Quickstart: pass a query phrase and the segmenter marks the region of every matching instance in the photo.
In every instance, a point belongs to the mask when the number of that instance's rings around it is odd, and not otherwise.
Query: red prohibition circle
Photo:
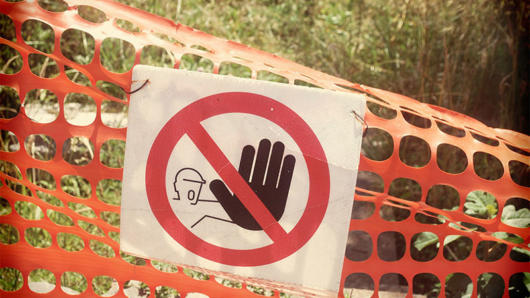
[[[329,169],[324,151],[316,135],[305,121],[287,106],[266,96],[252,93],[240,92],[226,92],[205,97],[190,104],[181,110],[170,119],[159,132],[150,150],[146,166],[146,176],[145,180],[148,199],[151,209],[157,220],[167,233],[182,246],[197,255],[218,263],[235,266],[259,266],[276,262],[294,253],[309,241],[320,225],[326,212],[329,199],[330,187]],[[178,218],[172,210],[165,186],[167,165],[173,149],[183,136],[191,131],[197,126],[201,126],[200,122],[211,117],[231,113],[243,113],[255,115],[266,119],[278,125],[290,135],[301,150],[308,169],[309,179],[309,189],[308,200],[303,215],[293,229],[277,239],[273,239],[273,243],[266,246],[246,250],[226,248],[209,243],[192,233]]]

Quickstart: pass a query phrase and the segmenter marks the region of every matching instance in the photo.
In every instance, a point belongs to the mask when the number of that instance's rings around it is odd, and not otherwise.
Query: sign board
[[[133,255],[181,264],[253,279],[311,289],[325,293],[334,293],[338,291],[353,201],[362,135],[362,126],[351,112],[364,116],[365,100],[363,96],[317,89],[208,74],[138,65],[133,70],[133,90],[148,79],[149,83],[131,95],[123,181],[121,227],[121,249]]]

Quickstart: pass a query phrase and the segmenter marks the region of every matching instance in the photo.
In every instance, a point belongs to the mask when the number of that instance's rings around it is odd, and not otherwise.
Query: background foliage
[[[119,0],[124,3],[174,20],[209,33],[255,47],[348,80],[404,94],[425,102],[443,106],[475,117],[491,126],[509,128],[528,133],[528,78],[529,6],[521,1],[398,0],[389,2],[380,0],[318,1],[287,0],[207,1]],[[500,215],[504,223],[521,228],[530,228],[530,213],[525,200],[511,202],[501,211],[494,196],[486,192],[476,191],[465,197],[464,212],[472,217],[490,219]],[[411,255],[415,260],[426,261],[432,259],[442,246],[445,258],[453,261],[466,259],[472,251],[472,244],[467,237],[452,234],[443,241],[431,232],[422,232],[412,238]],[[81,199],[91,197],[90,183],[81,176],[67,175],[56,181],[46,170],[28,169],[27,175],[31,182],[46,189],[60,189]],[[50,160],[56,155],[56,143],[43,135],[32,135],[19,145],[14,135],[2,130],[0,145],[3,151],[17,151],[22,144],[32,157],[41,160]],[[61,50],[66,57],[81,64],[88,64],[95,54],[93,37],[70,28],[61,39]],[[133,46],[119,39],[109,38],[103,42],[101,61],[106,68],[118,72],[128,71],[133,63]],[[33,119],[47,122],[39,114],[58,116],[58,98],[44,90],[34,90],[26,96],[25,107]],[[94,160],[94,147],[87,138],[73,137],[66,142],[61,153],[63,159],[72,165],[86,165]],[[375,160],[384,160],[392,154],[392,138],[372,127],[363,140],[363,154]],[[25,42],[46,53],[53,51],[53,35],[50,27],[43,23],[29,22],[23,24],[22,35]],[[124,141],[110,140],[101,146],[100,161],[108,167],[123,168]],[[111,205],[121,205],[121,180],[101,180],[96,189],[97,198]],[[410,201],[418,201],[419,185],[407,179],[399,179],[391,183],[389,194]],[[1,87],[0,118],[12,118],[18,113],[20,101],[12,89]],[[441,209],[450,210],[457,208],[459,199],[450,201],[451,189],[430,189],[426,202]],[[42,77],[55,77],[59,72],[54,61],[38,55],[28,57],[32,72]],[[66,207],[88,218],[96,217],[94,211],[84,204],[71,202],[66,206],[58,199],[44,192],[37,191],[38,198],[56,206]],[[175,63],[165,50],[154,48],[142,52],[141,63],[170,67]],[[464,277],[451,274],[446,281],[446,291],[457,296],[471,294],[473,284]],[[0,73],[16,73],[23,62],[5,46],[0,48]],[[446,147],[448,153],[439,152],[438,165],[452,174],[463,170],[458,154]],[[493,242],[476,248],[479,259],[493,261],[503,256],[507,245]],[[411,138],[401,148],[409,148],[414,155],[399,157],[414,166],[422,166],[430,157],[422,154],[421,144]],[[60,277],[62,286],[81,293],[88,287],[87,279],[75,272],[66,272]],[[0,288],[14,290],[22,285],[23,279],[19,271],[3,268],[0,272]],[[211,72],[213,68],[211,61],[192,55],[183,55],[180,68]],[[18,214],[29,220],[42,219],[45,213],[36,205],[28,202],[16,202],[13,207]],[[32,228],[23,235],[32,246],[47,247],[51,245],[51,235],[39,228]],[[75,234],[60,233],[57,240],[61,248],[71,251],[82,250],[86,244]],[[400,221],[411,215],[409,210],[385,205],[380,214],[386,221]],[[439,294],[441,285],[439,280],[424,276],[415,292],[428,295]],[[92,100],[73,93],[66,101],[74,108],[84,107],[87,113],[95,113],[95,105],[88,109]],[[116,283],[111,277],[100,276],[91,282],[97,294],[105,294]],[[234,64],[220,66],[220,73],[246,77],[250,76],[250,69]],[[490,293],[496,279],[491,273],[479,276],[478,293]],[[55,223],[62,226],[76,225],[70,217],[58,211],[47,210],[48,217]],[[114,257],[115,253],[107,244],[92,240],[87,245],[100,256]],[[30,281],[55,284],[55,277],[48,270],[37,271],[30,273]],[[96,87],[119,98],[125,99],[124,91],[110,82],[98,81]],[[8,225],[1,225],[0,242],[5,244],[17,242],[21,236],[11,231]],[[105,101],[102,106],[104,112],[126,115],[127,106],[113,101]],[[0,171],[17,179],[23,178],[15,164],[0,160]],[[13,40],[15,32],[3,14],[0,20],[0,36]],[[138,281],[129,281],[123,286],[141,295],[149,294],[147,285]],[[475,160],[475,165],[481,166],[495,177],[502,172],[502,166]],[[67,68],[66,72],[70,79],[80,84],[90,85],[89,80],[76,70]],[[85,221],[78,221],[78,226],[95,236],[102,233],[98,227]],[[89,7],[79,8],[79,13],[98,22],[105,20]],[[119,226],[119,213],[105,212],[100,215],[109,224]],[[6,180],[7,186],[21,194],[31,196],[30,190],[20,184]],[[173,288],[156,288],[155,297],[178,296]],[[515,235],[497,231],[495,237],[517,243],[524,241]],[[120,258],[137,265],[146,265],[145,260],[120,252]],[[61,1],[41,0],[40,4],[57,11],[63,10]],[[8,201],[0,198],[0,217],[13,211]],[[104,124],[114,127],[126,127],[126,116]],[[204,273],[183,269],[184,273],[196,279],[209,279]],[[367,178],[357,183],[383,189],[383,184]],[[530,252],[517,248],[512,253],[522,260],[527,260]],[[530,276],[526,272],[518,277],[528,290],[530,283]],[[272,294],[259,287],[247,286],[251,291],[264,295]],[[134,25],[121,20],[118,25],[135,32]],[[239,288],[243,286],[237,282],[222,279],[223,284]],[[480,231],[482,227],[461,223],[465,228]],[[158,263],[167,270],[177,271],[170,264]],[[358,280],[357,288],[370,288]],[[270,80],[282,81],[282,77],[266,77]],[[395,235],[388,234],[389,241],[396,242]],[[396,251],[406,249],[404,244],[396,246]],[[109,236],[118,241],[118,233]],[[31,114],[33,104],[36,115]]]
[[[506,128],[529,133],[529,61],[530,3],[514,0],[480,0],[470,1],[448,0],[400,0],[394,1],[368,0],[280,0],[183,0],[175,1],[153,0],[119,0],[124,3],[168,18],[214,35],[239,42],[269,52],[350,81],[400,93],[425,102],[449,108],[476,118],[490,126]]]

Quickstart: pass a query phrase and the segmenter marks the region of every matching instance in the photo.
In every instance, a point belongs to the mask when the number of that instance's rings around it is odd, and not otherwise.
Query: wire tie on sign
[[[368,127],[368,126],[367,122],[355,111],[353,110],[351,111],[357,121],[359,121],[363,126],[363,132],[362,136],[365,137]]]
[[[123,90],[126,94],[130,95],[137,92],[142,89],[150,82],[149,79],[146,79],[142,85],[136,89],[131,91],[127,91]],[[132,81],[135,82],[137,81]]]

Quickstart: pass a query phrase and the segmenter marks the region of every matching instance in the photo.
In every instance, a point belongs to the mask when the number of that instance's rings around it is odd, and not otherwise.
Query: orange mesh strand
[[[408,282],[408,296],[412,295],[413,276],[426,271],[437,276],[442,284],[440,296],[445,296],[445,277],[450,273],[461,272],[470,277],[474,284],[473,295],[477,296],[477,278],[483,272],[495,272],[502,276],[505,282],[504,295],[508,296],[508,280],[511,275],[528,270],[528,263],[514,261],[509,256],[509,250],[518,245],[504,241],[508,248],[503,257],[493,262],[480,261],[474,252],[481,240],[502,241],[492,236],[493,232],[503,231],[520,235],[525,241],[518,247],[525,247],[529,242],[530,229],[515,228],[501,222],[502,209],[508,199],[517,197],[529,200],[529,189],[514,182],[510,176],[508,163],[514,160],[529,165],[529,157],[511,150],[507,145],[530,151],[530,137],[515,132],[488,127],[474,119],[442,108],[424,104],[404,96],[352,83],[311,69],[273,55],[230,41],[220,39],[160,17],[110,1],[91,1],[87,3],[106,13],[108,20],[97,25],[81,18],[77,12],[77,5],[87,4],[78,0],[70,0],[66,12],[55,13],[44,10],[36,2],[0,3],[0,11],[13,19],[16,31],[16,43],[0,37],[0,42],[16,50],[23,58],[22,70],[12,75],[0,74],[1,84],[15,88],[22,102],[29,90],[39,88],[48,89],[57,95],[60,107],[59,118],[48,124],[35,123],[29,119],[22,108],[18,115],[11,119],[0,119],[1,128],[14,133],[21,145],[17,152],[0,152],[1,159],[13,163],[20,169],[23,179],[16,179],[1,172],[0,196],[8,200],[13,212],[0,218],[0,224],[8,224],[17,229],[21,240],[11,245],[0,244],[0,267],[17,268],[24,275],[24,286],[19,290],[9,294],[15,297],[26,297],[36,294],[28,288],[28,275],[33,269],[42,268],[52,271],[57,279],[55,290],[43,295],[52,297],[67,296],[60,288],[60,275],[66,271],[80,272],[88,280],[88,288],[82,295],[96,296],[90,282],[95,276],[106,275],[115,278],[122,289],[127,280],[140,280],[148,285],[153,296],[156,286],[163,285],[177,289],[182,297],[191,292],[199,292],[212,297],[235,297],[260,296],[245,289],[234,289],[223,286],[213,278],[203,281],[190,278],[180,270],[176,273],[166,273],[156,270],[149,262],[144,266],[134,266],[119,257],[119,245],[108,236],[108,232],[119,232],[119,228],[109,225],[98,216],[102,211],[121,212],[119,207],[103,203],[96,197],[96,185],[103,179],[122,179],[122,169],[109,168],[100,162],[99,155],[102,144],[110,139],[125,140],[126,128],[113,128],[103,125],[101,117],[103,99],[121,102],[96,88],[96,81],[102,80],[114,83],[126,90],[130,87],[131,71],[121,74],[110,72],[100,64],[100,50],[102,41],[109,36],[129,41],[136,49],[135,64],[139,64],[141,49],[147,45],[157,45],[169,49],[179,62],[183,54],[196,54],[212,60],[214,64],[214,73],[218,73],[221,62],[233,62],[247,66],[252,70],[252,78],[256,78],[259,70],[267,70],[287,78],[292,85],[295,80],[303,80],[327,89],[349,92],[359,92],[371,95],[368,101],[398,111],[394,119],[382,119],[368,110],[365,117],[368,127],[382,129],[391,135],[394,145],[392,155],[384,161],[374,161],[361,154],[359,171],[370,171],[382,177],[384,182],[383,194],[360,189],[365,194],[357,194],[354,200],[372,202],[375,207],[374,213],[366,219],[351,219],[350,231],[366,231],[371,237],[374,248],[369,258],[363,261],[353,261],[345,256],[341,282],[341,296],[345,280],[352,273],[368,273],[375,283],[374,297],[378,295],[380,277],[387,273],[400,273]],[[413,235],[427,231],[435,233],[441,242],[448,235],[464,235],[473,241],[473,249],[470,257],[458,262],[450,262],[443,257],[442,247],[431,261],[419,262],[411,258],[409,251]],[[80,65],[66,58],[60,50],[60,39],[63,32],[70,28],[80,29],[95,38],[95,54],[90,64]],[[15,212],[14,204],[18,201],[26,201],[37,205],[44,211],[57,210],[71,217],[75,224],[80,219],[98,226],[106,235],[101,237],[87,233],[76,224],[69,227],[55,225],[47,216],[40,220],[32,221],[24,219]],[[77,126],[67,122],[64,115],[64,96],[72,91],[92,96],[97,106],[97,117],[91,125]],[[21,35],[21,24],[28,19],[40,20],[50,25],[55,33],[55,50],[49,54],[41,53],[25,43]],[[463,208],[465,195],[474,190],[484,190],[496,196],[500,211],[495,218],[488,220],[471,217],[465,214]],[[410,135],[418,137],[427,142],[431,155],[427,165],[418,168],[410,167],[399,159],[399,145],[402,138]],[[94,146],[94,158],[87,166],[72,165],[62,159],[63,143],[74,135],[88,137]],[[407,249],[403,257],[391,262],[380,259],[376,251],[378,235],[387,231],[396,231],[404,236]],[[465,152],[468,164],[464,171],[458,174],[445,173],[437,165],[437,146],[442,143],[456,146]],[[459,209],[451,211],[438,209],[426,204],[427,189],[436,184],[451,185],[460,193]],[[49,162],[33,159],[24,149],[24,141],[30,134],[44,134],[53,138],[57,145],[55,157]],[[483,179],[476,174],[473,167],[473,154],[478,151],[488,153],[499,159],[504,169],[503,176],[493,181]],[[392,197],[388,193],[391,180],[404,177],[416,181],[422,188],[421,201],[414,202]],[[32,53],[39,53],[56,60],[60,75],[52,79],[41,78],[31,72],[27,56]],[[86,200],[66,194],[60,187],[60,176],[75,175],[85,177],[91,183],[91,196]],[[24,240],[24,231],[32,226],[46,229],[52,235],[52,245],[47,248],[35,248]],[[27,168],[39,168],[50,172],[56,180],[56,190],[47,190],[31,183],[26,174]],[[56,236],[60,231],[82,236],[86,248],[78,252],[69,252],[59,247]],[[382,206],[392,206],[410,210],[411,214],[404,220],[397,222],[386,221],[378,215]],[[90,79],[91,87],[80,86],[69,80],[64,71],[64,65],[78,69]],[[94,238],[112,247],[116,257],[104,258],[91,251],[89,243]],[[437,225],[420,224],[414,219],[416,214],[425,214],[426,211],[447,217],[445,223]],[[79,202],[92,208],[98,217],[87,219],[66,207],[68,202]],[[412,113],[427,119],[431,124],[428,129],[409,124],[400,111]],[[465,136],[457,137],[442,132],[434,122],[441,121],[466,131]],[[64,203],[64,207],[52,206],[37,198],[37,190],[52,194]],[[487,232],[465,231],[452,228],[448,223],[467,222],[484,227]],[[126,32],[115,25],[116,18],[129,20],[141,28],[141,33]],[[33,196],[25,196],[8,188],[5,180],[15,181],[29,188]],[[499,146],[491,146],[477,141],[469,132],[475,132],[499,141]],[[154,37],[153,32],[165,34],[181,42],[184,46],[170,43]],[[189,46],[200,45],[210,48],[212,52],[204,52]],[[279,292],[275,291],[274,296],[279,297]],[[117,296],[125,295],[120,291]]]

